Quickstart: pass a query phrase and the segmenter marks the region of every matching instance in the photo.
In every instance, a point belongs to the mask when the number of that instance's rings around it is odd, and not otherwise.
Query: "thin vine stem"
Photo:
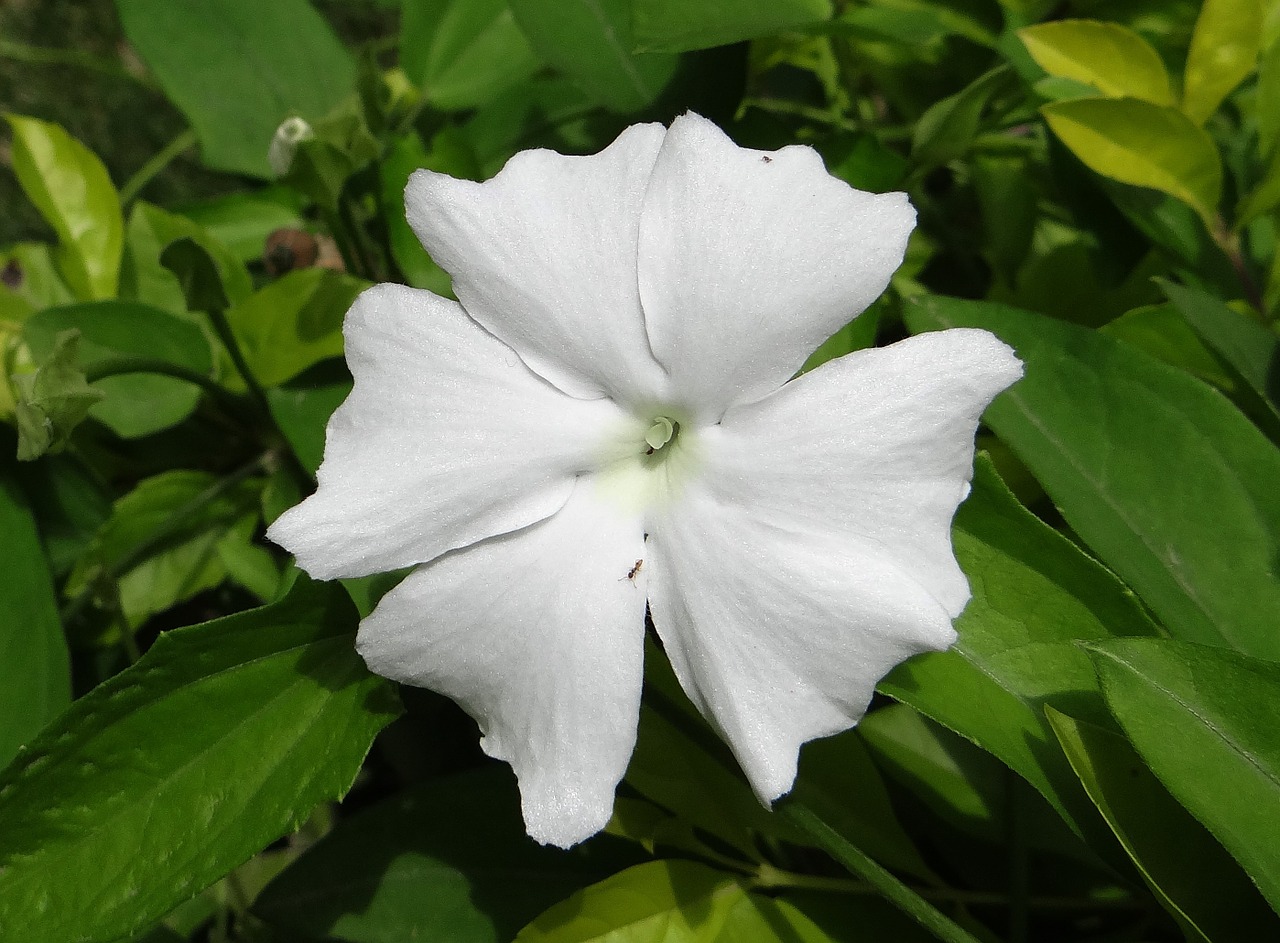
[[[797,825],[816,840],[835,859],[877,891],[884,898],[937,937],[947,943],[980,943],[976,938],[953,921],[873,859],[839,835],[806,806],[793,799],[784,799],[775,807],[777,811]]]
[[[188,128],[176,136],[162,149],[154,155],[126,181],[119,191],[121,205],[126,206],[134,201],[142,190],[172,162],[197,144],[197,136],[193,129]]]

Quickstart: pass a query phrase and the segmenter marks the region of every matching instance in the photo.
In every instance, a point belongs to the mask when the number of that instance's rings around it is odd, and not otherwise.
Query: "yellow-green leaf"
[[[1222,188],[1222,164],[1216,148],[1210,136],[1179,111],[1134,98],[1095,99],[1055,102],[1040,109],[1056,135],[1092,170],[1118,182],[1154,189],[1189,204],[1212,227]]]
[[[1183,112],[1197,124],[1201,124],[1213,114],[1229,92],[1253,71],[1261,46],[1263,31],[1263,12],[1260,0],[1205,0],[1195,26],[1184,74]]]
[[[118,194],[99,158],[57,125],[27,117],[11,115],[7,118],[13,130],[12,165],[24,192],[55,231],[60,242],[58,259],[63,275],[79,299],[90,300],[113,298],[117,290],[123,243],[123,218]]]
[[[1134,97],[1159,105],[1174,105],[1174,99],[1167,72],[1156,50],[1135,32],[1119,24],[1088,20],[1064,20],[1027,27],[1018,31],[1018,35],[1037,64],[1052,76],[1087,83],[1107,97]]]

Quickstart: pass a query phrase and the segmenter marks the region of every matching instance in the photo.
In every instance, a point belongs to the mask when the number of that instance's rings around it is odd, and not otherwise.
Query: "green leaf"
[[[5,576],[0,582],[0,768],[7,764],[33,736],[71,702],[69,655],[58,613],[49,567],[28,502],[9,475],[0,474],[0,570]]]
[[[889,867],[923,879],[934,879],[934,875],[900,824],[891,804],[888,791],[861,737],[854,731],[806,743],[802,750],[793,795],[843,837]]]
[[[1244,382],[1269,408],[1276,418],[1280,419],[1280,338],[1257,322],[1233,310],[1214,296],[1161,279],[1159,285],[1197,334],[1232,367]]]
[[[1046,104],[1041,110],[1054,133],[1093,171],[1122,183],[1154,189],[1192,206],[1209,227],[1213,227],[1222,188],[1222,166],[1214,140],[1179,111],[1133,98],[1083,99]]]
[[[1192,37],[1184,74],[1182,110],[1197,125],[1203,124],[1217,109],[1228,93],[1253,71],[1261,46],[1263,34],[1263,10],[1261,0],[1204,0]]]
[[[892,704],[870,712],[857,726],[877,760],[895,780],[905,782],[940,818],[973,835],[992,840],[1003,839],[1002,810],[997,806],[1002,798],[1004,768],[995,759],[923,717],[919,712],[904,704]]]
[[[215,170],[269,177],[268,148],[278,125],[293,113],[313,121],[320,118],[355,88],[355,64],[323,19],[306,0],[186,0],[180,4],[164,0],[117,0],[116,5],[127,38],[155,75],[166,94],[187,117],[200,140],[203,162]]]
[[[459,775],[430,780],[345,820],[268,885],[254,903],[254,914],[276,926],[313,937],[335,937],[355,943],[399,943],[406,940],[445,943],[485,943],[510,939],[539,913],[581,888],[635,862],[635,853],[615,839],[596,839],[569,852],[537,844],[525,834],[515,782],[508,769],[493,765]]]
[[[1134,97],[1162,107],[1175,104],[1168,74],[1158,52],[1138,34],[1119,24],[1088,20],[1060,20],[1024,28],[1016,32],[1036,63],[1051,76],[1075,80],[1092,86],[1107,97]]]
[[[324,268],[308,268],[290,272],[227,311],[227,320],[250,368],[261,385],[267,387],[279,385],[321,360],[341,355],[343,348],[342,325],[344,316],[356,297],[369,284],[360,279]]]
[[[1131,741],[1169,791],[1216,836],[1247,872],[1274,909],[1280,912],[1280,816],[1280,739],[1280,665],[1230,651],[1181,642],[1134,639],[1097,643],[1089,647],[1110,707]]]
[[[80,300],[112,298],[117,290],[123,243],[123,219],[118,195],[100,159],[58,126],[29,117],[7,116],[13,130],[12,167],[24,191],[60,239],[57,259],[63,275]]]
[[[1257,124],[1260,156],[1264,158],[1277,155],[1277,147],[1280,143],[1280,111],[1272,106],[1280,97],[1280,42],[1274,42],[1266,50],[1259,63],[1258,85],[1255,97],[1255,116]]]
[[[301,379],[295,384],[287,384],[266,390],[270,412],[302,466],[313,476],[322,461],[325,442],[325,431],[329,418],[350,392],[352,385],[351,377],[339,369],[336,376],[308,377],[306,383]]]
[[[1124,738],[1046,707],[1047,718],[1086,790],[1158,899],[1195,941],[1265,939],[1280,934],[1280,922],[1223,847],[1173,798]]]
[[[175,207],[175,214],[194,223],[209,236],[211,241],[226,248],[231,256],[244,263],[257,261],[262,258],[268,236],[279,228],[300,228],[303,223],[296,194],[281,187],[250,193],[240,192]],[[188,232],[181,235],[194,235]]]
[[[1026,365],[1025,378],[995,400],[985,419],[1032,471],[1073,529],[1121,578],[1131,585],[1177,638],[1225,645],[1262,657],[1280,657],[1280,577],[1273,565],[1280,542],[1280,452],[1221,395],[1192,378],[1096,332],[1003,306],[935,297],[912,299],[906,317],[913,331],[959,326],[989,329],[1015,348]]]
[[[682,0],[632,0],[636,47],[643,50],[679,52],[725,45],[793,29],[816,25],[830,19],[833,11],[831,0],[721,0],[693,3]]]
[[[952,534],[956,556],[970,580],[973,597],[956,623],[959,640],[948,652],[924,655],[899,666],[880,683],[879,689],[993,753],[1039,791],[1078,834],[1094,838],[1096,818],[1044,719],[1042,709],[1045,702],[1103,714],[1092,669],[1072,640],[1106,638],[1116,634],[1150,634],[1155,631],[1130,593],[1096,562],[1017,503],[986,460],[978,460],[971,496],[960,507]]]
[[[1099,329],[1107,336],[1117,339],[1232,395],[1237,391],[1238,382],[1232,375],[1229,367],[1205,346],[1174,305],[1167,303],[1135,308]]]
[[[391,686],[369,674],[352,646],[357,617],[339,586],[317,586],[302,578],[285,599],[271,606],[163,634],[143,659],[76,702],[0,777],[0,925],[19,927],[29,943],[62,943],[68,939],[106,941],[138,931],[304,821],[317,803],[341,797],[352,784],[374,736],[398,711]]]
[[[200,247],[211,259],[228,298],[235,303],[253,292],[253,282],[247,270],[236,254],[209,231],[189,219],[144,202],[137,202],[128,221],[125,261],[122,272],[121,297],[143,302],[179,314],[188,311],[188,301],[179,275],[162,263],[161,258],[167,247],[178,240],[189,239]]]
[[[1013,74],[1007,66],[999,66],[975,80],[958,93],[942,99],[931,105],[919,119],[913,131],[911,157],[917,171],[930,168],[960,157],[967,153],[979,129],[983,113],[991,99],[1011,81]]]
[[[147,305],[127,302],[107,301],[48,309],[31,317],[24,326],[24,336],[37,360],[51,356],[57,335],[70,329],[81,332],[81,361],[85,370],[91,374],[95,367],[130,358],[147,358],[207,377],[212,369],[212,356],[209,343],[198,324]],[[101,401],[93,405],[89,413],[124,438],[137,438],[177,424],[193,412],[201,394],[200,388],[185,380],[153,373],[129,373],[97,379],[91,387],[101,395]]]
[[[717,940],[720,929],[746,894],[730,875],[690,861],[665,860],[636,865],[577,893],[546,911],[518,934],[516,943],[628,943],[653,940],[675,943]]]
[[[441,110],[460,110],[484,104],[503,91],[531,77],[541,64],[504,0],[404,0],[400,40],[401,66],[410,80],[421,89],[426,100]]]
[[[89,411],[103,396],[102,391],[90,387],[78,362],[79,332],[73,329],[60,332],[53,339],[42,364],[34,373],[12,378],[20,394],[15,408],[19,431],[18,459],[25,461],[32,460],[50,451],[59,451],[65,447],[76,426],[88,415]]]
[[[658,53],[635,53],[632,29],[632,0],[561,0],[555,4],[540,0],[508,0],[517,22],[539,55],[547,62],[577,82],[588,95],[609,109],[623,113],[636,111],[652,103],[674,74],[677,62],[674,56]]]
[[[138,628],[147,618],[222,582],[229,575],[218,554],[218,544],[258,500],[259,482],[219,478],[204,472],[179,470],[162,473],[144,480],[117,502],[67,580],[65,594],[75,596],[98,587],[105,580],[115,585],[114,593],[130,628]]]

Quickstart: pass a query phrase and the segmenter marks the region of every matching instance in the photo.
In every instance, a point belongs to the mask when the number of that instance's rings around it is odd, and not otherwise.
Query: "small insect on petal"
[[[643,559],[637,559],[632,567],[626,575],[618,580],[620,581],[629,580],[634,583],[636,577],[642,569],[643,563]]]

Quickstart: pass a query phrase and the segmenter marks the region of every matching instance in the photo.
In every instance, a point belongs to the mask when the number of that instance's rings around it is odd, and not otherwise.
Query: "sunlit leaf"
[[[1092,170],[1118,182],[1154,189],[1180,200],[1194,208],[1212,229],[1222,187],[1222,165],[1213,140],[1179,111],[1134,98],[1098,99],[1056,102],[1043,107],[1042,112],[1055,134]]]
[[[353,648],[356,615],[339,586],[319,587],[302,580],[284,601],[264,608],[164,634],[140,662],[80,699],[0,777],[0,925],[19,928],[28,943],[113,940],[145,927],[280,836],[297,829],[319,801],[339,798],[350,786],[374,736],[398,711],[390,685],[370,675]]]
[[[1202,124],[1215,112],[1222,101],[1254,68],[1263,38],[1263,10],[1261,0],[1204,0],[1193,34],[1185,69],[1182,109],[1195,124]]]
[[[1023,28],[1017,33],[1038,65],[1052,76],[1071,79],[1091,85],[1106,96],[1139,98],[1157,105],[1173,105],[1174,101],[1167,72],[1157,51],[1138,34],[1119,24],[1090,20],[1060,20]]]
[[[60,239],[58,259],[63,275],[78,298],[84,300],[112,298],[117,290],[123,243],[123,222],[119,198],[102,162],[90,151],[57,125],[27,117],[8,115],[8,121],[13,130],[12,164],[22,188]]]

